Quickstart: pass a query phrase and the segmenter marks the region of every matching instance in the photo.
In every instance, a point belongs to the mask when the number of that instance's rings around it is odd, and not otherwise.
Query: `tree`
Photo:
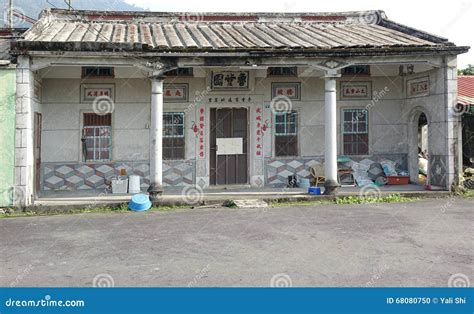
[[[474,65],[470,64],[468,64],[468,66],[464,69],[458,69],[458,75],[474,75]]]

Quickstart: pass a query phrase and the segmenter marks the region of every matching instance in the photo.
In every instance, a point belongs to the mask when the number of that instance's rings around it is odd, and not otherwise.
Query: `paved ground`
[[[0,219],[0,286],[91,286],[95,277],[97,284],[109,284],[113,279],[115,286],[267,286],[272,284],[300,286],[447,286],[451,275],[461,273],[474,281],[473,261],[474,199],[432,199],[412,203],[328,206],[310,206],[257,209],[231,209],[225,208],[182,210],[171,212],[116,214],[92,214]]]
[[[325,198],[325,196],[312,196],[308,194],[308,188],[274,188],[268,187],[260,188],[256,188],[248,186],[232,186],[224,188],[218,187],[213,187],[202,190],[193,187],[175,188],[166,188],[160,201],[164,204],[196,204],[202,202],[209,204],[223,203],[223,201],[230,199],[260,199],[265,200],[277,198],[291,199],[314,198]],[[130,201],[132,194],[114,194],[96,191],[59,191],[57,192],[44,192],[39,199],[35,200],[36,209],[40,210],[49,207],[53,209],[59,207],[64,208],[90,206],[91,204],[100,205],[109,205],[121,203]],[[449,195],[449,191],[444,191],[439,187],[432,187],[431,191],[425,190],[424,186],[409,184],[407,185],[387,185],[379,187],[374,186],[358,187],[341,187],[338,192],[339,196],[359,195],[372,196],[382,196],[397,193],[408,196],[435,197],[441,195]],[[324,188],[320,191],[323,192]]]

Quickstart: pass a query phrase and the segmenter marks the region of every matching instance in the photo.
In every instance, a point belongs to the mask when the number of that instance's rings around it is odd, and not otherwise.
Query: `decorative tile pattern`
[[[265,183],[266,185],[279,187],[287,185],[289,175],[295,175],[299,177],[310,178],[309,168],[316,163],[324,163],[324,156],[313,156],[315,157],[310,157],[291,159],[275,159],[269,158],[265,159]],[[350,158],[354,161],[369,164],[379,162],[384,159],[390,160],[395,162],[397,172],[403,171],[407,171],[407,158],[406,154],[391,154],[389,155],[374,155],[369,158],[365,157],[358,157]],[[345,166],[351,167],[352,160]]]
[[[194,166],[192,161],[166,161],[163,163],[167,165],[166,170],[164,166],[163,175],[163,182],[164,186],[183,186],[192,185],[194,181]]]
[[[440,186],[445,187],[446,185],[446,181],[447,177],[446,176],[447,172],[446,161],[447,157],[443,155],[430,155],[429,158],[430,158],[429,163],[430,161],[430,184],[436,186]]]
[[[292,175],[296,175],[300,177],[305,177],[305,178],[310,176],[309,169],[314,163],[322,162],[322,157],[313,157],[309,158],[287,159],[266,159],[265,162],[266,178],[265,185],[282,186],[286,186],[288,180],[288,176]]]
[[[150,169],[148,161],[136,162],[123,162],[92,164],[75,164],[53,163],[45,163],[41,165],[42,173],[42,181],[41,187],[43,191],[56,191],[67,190],[71,191],[80,190],[105,190],[107,181],[119,175],[121,169],[125,169],[128,175],[138,175],[140,178],[141,188],[145,191],[148,187],[150,183]],[[165,160],[163,163],[163,186],[185,186],[194,184],[195,178],[195,165],[194,161],[169,161]]]

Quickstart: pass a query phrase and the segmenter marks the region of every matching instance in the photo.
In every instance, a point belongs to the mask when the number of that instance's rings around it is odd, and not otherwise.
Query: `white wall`
[[[80,80],[80,67],[56,67],[41,71],[42,83],[43,136],[42,155],[42,162],[77,162],[81,160],[80,143],[81,112],[92,111],[92,105],[80,102],[80,83],[115,83],[115,106],[113,114],[113,160],[145,160],[149,158],[148,136],[150,91],[150,82],[141,72],[131,68],[116,68],[115,73],[117,78],[112,80]],[[372,81],[372,92],[386,91],[379,101],[361,100],[341,100],[338,93],[338,137],[341,144],[340,116],[342,108],[369,108],[369,139],[370,143],[369,154],[390,154],[407,152],[407,113],[413,102],[419,103],[418,99],[412,99],[406,104],[403,78],[395,75],[389,77],[381,76],[363,77],[356,80]],[[319,77],[269,78],[256,77],[254,91],[239,92],[245,95],[250,94],[257,103],[246,105],[253,109],[256,104],[267,105],[271,102],[271,82],[301,82],[301,101],[293,101],[294,109],[299,111],[299,143],[301,156],[320,156],[324,154],[324,81]],[[173,81],[188,83],[190,88],[189,95],[190,103],[165,103],[165,111],[184,110],[189,107],[196,94],[206,91],[207,78],[203,75],[192,79],[182,78]],[[195,108],[191,108],[185,118],[187,143],[185,156],[189,159],[194,159],[197,139],[191,129],[191,123],[195,118]],[[271,140],[265,139],[265,157],[272,157]],[[338,81],[355,80],[350,77],[341,77]],[[339,144],[339,155],[343,149]],[[209,97],[218,93],[210,92]],[[207,96],[202,101],[207,103]],[[379,74],[383,72],[378,68]],[[165,83],[170,82],[168,78]]]

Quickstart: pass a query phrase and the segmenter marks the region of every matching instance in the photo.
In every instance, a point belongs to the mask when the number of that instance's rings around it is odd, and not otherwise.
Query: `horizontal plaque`
[[[429,95],[429,88],[430,90],[429,81],[429,77],[423,77],[419,78],[410,80],[407,81],[407,96],[410,97],[416,97]]]
[[[188,84],[180,83],[176,83],[178,84],[164,84],[163,87],[163,100],[166,102],[187,102],[188,100]]]
[[[291,100],[300,100],[301,98],[301,83],[297,82],[293,83],[272,83],[272,98],[279,97],[283,96],[288,98]]]
[[[366,82],[362,81],[354,81],[350,82],[340,82],[340,93],[341,99],[371,99],[372,92],[371,89],[371,82],[367,81]]]
[[[249,71],[211,71],[211,88],[215,90],[243,90],[249,88]]]
[[[81,102],[93,102],[97,97],[110,98],[113,102],[114,98],[114,84],[82,84],[81,87]]]

